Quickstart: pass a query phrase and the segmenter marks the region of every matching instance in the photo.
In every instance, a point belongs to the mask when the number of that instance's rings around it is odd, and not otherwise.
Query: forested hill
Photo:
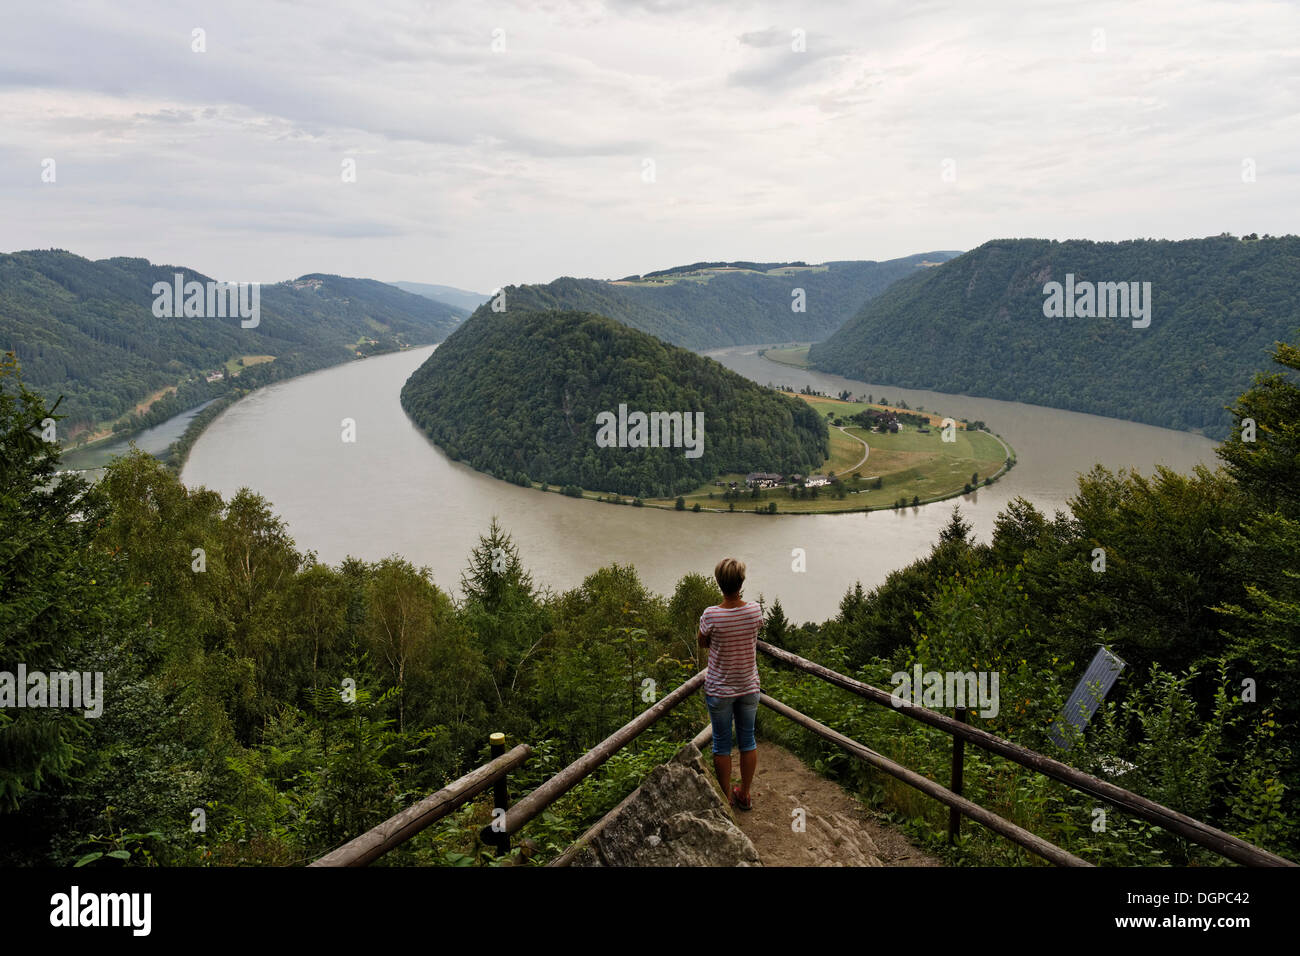
[[[545,285],[506,286],[504,303],[507,311],[572,310],[599,313],[676,345],[699,350],[735,345],[822,340],[895,281],[927,268],[924,264],[943,262],[958,254],[950,251],[925,253],[886,261],[842,261],[809,266],[762,263],[701,263],[613,281],[563,277]],[[795,289],[803,289],[802,311],[795,311]],[[491,310],[491,301],[479,309]]]
[[[68,435],[82,425],[112,421],[162,389],[178,385],[186,395],[203,400],[206,374],[241,356],[275,356],[275,362],[258,368],[253,378],[279,377],[343,362],[363,352],[439,342],[456,326],[461,315],[453,308],[376,281],[317,274],[260,288],[260,317],[256,327],[242,328],[240,318],[157,318],[153,312],[155,282],[172,283],[178,271],[186,281],[208,282],[210,278],[187,268],[152,264],[136,257],[92,261],[65,251],[43,250],[0,255],[0,351],[15,351],[27,383],[50,401],[65,396],[58,413],[68,415],[60,427]]]
[[[511,310],[501,314],[480,310],[441,345],[404,385],[400,398],[408,416],[451,456],[508,481],[531,480],[641,497],[666,496],[691,490],[723,473],[756,471],[805,472],[818,468],[828,453],[826,422],[806,404],[763,388],[715,362],[596,314],[554,311],[534,313]],[[651,412],[703,414],[704,438],[700,457],[687,457],[686,447],[599,447],[597,415],[602,412],[619,413],[620,403],[630,412]]]
[[[816,368],[869,382],[1020,401],[1224,436],[1232,422],[1224,407],[1249,386],[1257,369],[1266,366],[1275,341],[1293,341],[1300,322],[1300,236],[1245,240],[1226,236],[1188,241],[1138,240],[1119,242],[996,240],[891,287],[809,354]],[[1078,297],[1083,282],[1151,283],[1150,327],[1136,328],[1128,317],[1044,317],[1045,283],[1066,281],[1072,273]]]

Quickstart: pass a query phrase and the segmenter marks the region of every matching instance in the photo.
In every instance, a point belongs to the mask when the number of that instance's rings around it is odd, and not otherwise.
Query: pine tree
[[[960,541],[966,543],[970,543],[973,526],[962,519],[959,506],[954,506],[949,522],[940,532],[940,542]]]
[[[103,670],[102,664],[84,658],[93,638],[114,627],[115,576],[101,555],[90,548],[93,535],[106,516],[103,496],[77,475],[59,475],[60,444],[44,440],[43,434],[51,419],[56,427],[62,416],[22,382],[19,364],[11,351],[0,358],[0,545],[0,668],[15,673],[16,664],[23,663],[30,672]],[[71,774],[84,744],[82,735],[87,726],[82,710],[48,707],[16,709],[10,700],[0,710],[0,804],[13,810],[27,793]],[[14,687],[16,694],[27,694],[28,687]]]
[[[1216,450],[1227,470],[1240,486],[1269,510],[1277,509],[1290,518],[1300,517],[1300,390],[1293,377],[1284,372],[1270,375],[1258,374],[1253,385],[1230,410],[1235,420],[1232,436]],[[1273,355],[1274,360],[1285,368],[1300,372],[1300,347],[1278,342]]]
[[[461,575],[460,584],[467,603],[481,605],[485,610],[498,611],[511,593],[533,597],[533,584],[531,574],[524,568],[516,546],[494,516],[486,535],[480,535],[479,542],[470,555],[469,566]]]
[[[520,688],[524,667],[537,651],[549,628],[546,609],[539,602],[530,573],[525,570],[516,546],[494,516],[488,530],[471,554],[469,566],[460,579],[464,597],[463,620],[471,632],[477,634],[496,692],[498,705],[504,706],[508,696]]]
[[[788,622],[779,599],[773,601],[764,623],[764,638],[767,642],[777,646],[783,646],[784,639],[789,627]]]

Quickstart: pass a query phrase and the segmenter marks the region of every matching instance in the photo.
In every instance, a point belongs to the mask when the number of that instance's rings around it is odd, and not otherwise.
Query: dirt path
[[[855,436],[849,434],[844,426],[836,426],[848,437],[860,442],[864,447],[864,455],[857,463],[843,472],[850,475],[861,467],[868,459],[870,452],[870,448],[867,442]]]
[[[753,810],[734,812],[739,826],[753,842],[765,866],[942,866],[939,860],[915,848],[899,833],[875,822],[870,813],[845,789],[812,771],[797,756],[771,742],[758,741],[758,765],[751,795]],[[803,810],[804,832],[794,830],[797,809]],[[739,782],[738,754],[733,752],[733,777]]]

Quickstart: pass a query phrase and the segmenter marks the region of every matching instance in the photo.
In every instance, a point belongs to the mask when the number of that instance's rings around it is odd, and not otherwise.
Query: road
[[[851,475],[860,468],[868,459],[870,451],[869,445],[863,440],[855,436],[849,434],[844,426],[834,426],[841,430],[844,434],[853,439],[860,442],[864,447],[864,454],[860,461],[844,471],[844,474]]]

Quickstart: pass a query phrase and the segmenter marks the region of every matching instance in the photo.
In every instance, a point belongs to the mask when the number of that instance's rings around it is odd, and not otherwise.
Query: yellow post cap
[[[490,742],[493,744],[504,744],[505,740],[505,734],[498,732],[490,734]]]

